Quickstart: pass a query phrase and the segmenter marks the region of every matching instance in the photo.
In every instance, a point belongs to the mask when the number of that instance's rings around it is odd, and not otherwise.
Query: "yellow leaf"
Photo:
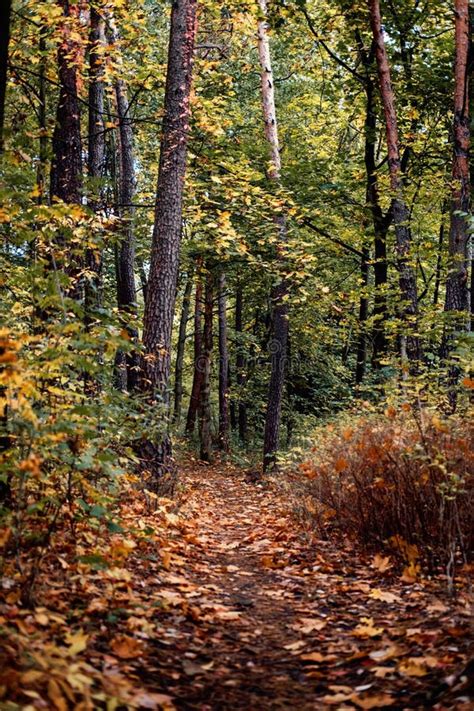
[[[382,627],[375,627],[373,618],[368,618],[364,617],[360,619],[362,623],[355,628],[352,633],[355,636],[364,638],[365,637],[375,637],[381,635],[385,629]]]
[[[74,656],[79,653],[85,650],[87,646],[89,635],[85,633],[82,629],[81,629],[74,633],[67,633],[65,637],[65,641],[70,646],[68,651],[69,655]]]

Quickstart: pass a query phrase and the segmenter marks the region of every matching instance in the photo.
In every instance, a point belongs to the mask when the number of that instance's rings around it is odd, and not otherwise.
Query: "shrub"
[[[469,560],[474,540],[473,501],[474,459],[472,448],[474,425],[472,420],[453,417],[444,420],[425,411],[413,411],[406,403],[399,412],[390,407],[383,415],[355,420],[350,427],[329,427],[319,444],[312,449],[312,458],[299,466],[308,481],[309,508],[321,535],[337,531],[351,535],[370,548],[389,548],[392,554],[408,563],[406,575],[415,577],[421,566],[434,573],[442,566],[452,582],[456,563]]]

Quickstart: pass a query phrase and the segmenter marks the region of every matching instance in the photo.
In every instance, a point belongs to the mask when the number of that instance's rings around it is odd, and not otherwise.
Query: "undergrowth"
[[[319,535],[347,534],[369,549],[384,551],[405,564],[404,577],[415,579],[421,573],[445,573],[452,587],[456,569],[470,563],[474,539],[473,501],[474,491],[474,456],[472,450],[474,423],[469,417],[454,416],[442,418],[428,410],[414,409],[406,403],[399,408],[390,407],[384,412],[350,420],[350,424],[329,425],[320,433],[309,458],[298,466],[303,478],[300,506],[316,527]]]

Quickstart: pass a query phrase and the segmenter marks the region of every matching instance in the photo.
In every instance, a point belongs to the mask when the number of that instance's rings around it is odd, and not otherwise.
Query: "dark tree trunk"
[[[3,152],[3,141],[4,119],[6,92],[7,78],[8,52],[10,36],[11,0],[5,0],[1,3],[0,12],[0,153]]]
[[[435,271],[435,279],[433,297],[433,305],[436,306],[439,302],[439,298],[441,283],[442,262],[443,256],[443,248],[445,236],[445,224],[444,220],[445,208],[443,205],[441,222],[439,230],[438,245],[437,257]]]
[[[168,405],[172,332],[181,240],[183,195],[188,141],[193,57],[196,32],[196,0],[174,0],[171,12],[170,33],[163,122],[151,260],[143,327],[143,341],[145,356],[142,360],[141,389]],[[156,453],[154,474],[156,487],[160,487],[160,478],[168,472],[173,476],[174,465],[171,456],[171,444],[168,436],[165,442],[155,444]]]
[[[243,390],[246,382],[245,361],[245,356],[244,347],[242,342],[243,324],[243,290],[241,284],[239,284],[236,293],[235,316],[235,328],[237,339],[236,370],[236,382],[239,394],[238,401],[238,430],[240,440],[245,443],[247,436],[247,405],[243,396]]]
[[[274,468],[276,464],[276,455],[279,443],[279,435],[285,373],[287,362],[288,324],[288,308],[283,298],[287,293],[287,284],[283,282],[273,290],[274,309],[273,314],[273,336],[269,346],[271,357],[271,371],[264,436],[264,458],[263,467],[264,471]]]
[[[67,203],[80,203],[81,199],[82,177],[82,153],[80,115],[77,88],[77,80],[76,65],[74,58],[78,51],[77,43],[71,36],[71,32],[68,20],[78,13],[78,6],[66,0],[56,0],[63,12],[64,21],[61,28],[61,39],[58,51],[58,73],[60,87],[55,126],[52,141],[52,149],[53,155],[50,179],[50,189],[51,199],[60,199]]]
[[[372,364],[375,369],[380,368],[380,362],[386,352],[387,347],[385,329],[387,318],[387,301],[386,290],[388,273],[386,247],[386,239],[389,223],[389,219],[384,215],[380,205],[376,161],[376,137],[377,121],[374,92],[375,88],[369,73],[371,62],[370,58],[364,52],[364,62],[366,69],[366,81],[365,85],[366,97],[365,142],[364,156],[366,172],[366,202],[371,212],[374,232],[374,283],[375,291],[373,313],[374,318]],[[364,283],[367,283],[364,272],[362,276]],[[363,307],[361,302],[361,311]]]
[[[469,240],[468,225],[465,215],[470,210],[470,186],[469,163],[470,134],[469,119],[469,85],[468,70],[469,48],[469,0],[455,0],[455,24],[456,46],[454,112],[453,134],[454,142],[450,230],[449,235],[449,260],[446,292],[445,311],[459,314],[454,325],[458,329],[466,329],[468,322],[469,300],[468,265],[468,244]]]
[[[69,204],[80,204],[82,189],[82,150],[80,114],[77,88],[76,57],[79,51],[78,45],[71,31],[71,22],[79,13],[78,5],[67,0],[56,0],[63,13],[61,25],[61,37],[57,56],[58,62],[59,94],[55,126],[52,139],[52,159],[50,175],[50,201],[61,200]],[[57,248],[51,260],[52,269],[64,270],[71,280],[67,293],[69,297],[79,301],[83,298],[83,283],[80,275],[84,264],[84,253],[81,248],[67,243],[64,236],[60,235],[57,241]]]
[[[88,127],[88,204],[90,209],[97,213],[103,208],[102,178],[104,173],[105,157],[104,104],[104,72],[102,50],[105,43],[104,29],[105,24],[103,19],[91,3],[90,12],[89,57],[89,83],[88,102],[89,106]],[[85,283],[85,294],[84,313],[86,330],[90,329],[97,315],[97,310],[101,304],[101,296],[102,280],[101,276],[102,264],[102,250],[100,244],[88,249],[85,256],[86,266],[90,274]],[[98,381],[86,373],[85,378],[85,390],[88,395],[95,395],[100,389]]]
[[[90,10],[89,61],[89,86],[88,101],[89,105],[88,128],[88,205],[92,211],[99,212],[103,206],[102,178],[104,173],[105,157],[104,108],[104,71],[102,51],[105,42],[104,31],[104,21],[92,4]],[[92,274],[86,283],[85,294],[85,311],[86,325],[90,325],[94,318],[94,310],[101,304],[101,275],[102,257],[100,245],[86,251],[86,266]]]
[[[355,374],[356,383],[359,384],[363,381],[366,369],[367,351],[367,333],[366,333],[368,313],[368,298],[367,291],[369,276],[369,267],[368,263],[369,257],[369,250],[364,246],[360,269],[361,279],[361,288],[362,292],[360,297],[359,308],[359,336],[357,346],[356,373]]]
[[[416,371],[417,364],[421,356],[419,337],[417,332],[418,312],[418,303],[416,275],[411,263],[411,241],[410,214],[404,199],[402,179],[397,119],[394,94],[390,74],[390,69],[383,34],[379,0],[369,0],[371,26],[374,38],[380,90],[385,118],[388,161],[392,194],[391,214],[395,229],[397,263],[399,274],[399,283],[403,303],[401,312],[404,322],[404,328],[402,354],[406,353],[412,371]]]
[[[194,349],[193,380],[191,394],[187,416],[186,431],[190,436],[194,432],[200,397],[200,392],[202,381],[202,362],[201,364],[203,345],[202,322],[203,288],[202,276],[199,270],[197,277],[195,296],[194,321]]]
[[[121,233],[116,256],[117,298],[118,306],[122,316],[126,333],[131,343],[135,343],[138,339],[137,316],[137,298],[135,276],[135,245],[134,222],[135,211],[133,204],[136,183],[135,174],[132,119],[128,100],[126,83],[121,79],[117,79],[114,86],[117,111],[119,122],[118,160],[119,172],[118,210],[121,222]],[[132,350],[124,354],[118,353],[116,359],[116,367],[122,368],[122,372],[116,374],[116,379],[130,392],[137,387],[139,376],[139,363],[136,351]],[[114,28],[111,41],[117,42],[117,33]]]
[[[201,359],[202,375],[202,381],[200,390],[199,413],[200,459],[207,462],[212,462],[211,406],[210,403],[210,393],[211,387],[210,383],[212,350],[213,344],[213,310],[214,288],[214,280],[212,272],[208,270],[206,278],[204,308],[203,346]]]
[[[229,362],[227,336],[227,317],[226,280],[224,272],[219,275],[218,294],[218,312],[219,334],[219,431],[218,436],[219,448],[225,452],[229,452],[230,448],[229,433],[230,428],[229,413]]]
[[[178,424],[181,419],[183,392],[183,368],[185,349],[187,334],[187,326],[189,315],[191,297],[193,282],[193,277],[191,273],[187,279],[183,298],[178,337],[176,358],[175,367],[174,390],[174,404],[173,421]]]

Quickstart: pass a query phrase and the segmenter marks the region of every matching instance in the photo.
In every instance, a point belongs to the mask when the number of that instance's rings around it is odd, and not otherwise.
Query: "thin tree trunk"
[[[243,292],[242,285],[239,283],[236,293],[235,316],[235,329],[237,337],[236,374],[236,382],[239,394],[238,403],[238,430],[240,440],[245,444],[247,437],[247,405],[243,396],[243,390],[246,381],[245,364],[245,357],[241,334],[243,333]]]
[[[208,270],[206,278],[205,291],[204,316],[203,345],[201,362],[202,372],[202,381],[200,390],[199,417],[200,459],[207,462],[212,462],[211,408],[210,401],[210,385],[211,361],[213,342],[213,309],[214,287],[214,280],[212,272]]]
[[[119,125],[118,159],[119,171],[118,211],[121,221],[121,233],[116,256],[117,296],[118,307],[122,314],[126,332],[131,343],[135,343],[138,339],[137,316],[137,297],[135,275],[135,242],[134,225],[135,209],[133,205],[136,184],[134,158],[133,135],[133,127],[125,82],[119,78],[115,80],[114,89]],[[126,371],[115,376],[129,392],[137,387],[139,377],[139,361],[136,351],[133,349],[125,354],[117,353],[115,365]],[[117,43],[118,34],[111,19],[112,34],[111,41]]]
[[[453,157],[451,211],[449,239],[449,263],[446,289],[445,312],[459,312],[462,316],[456,319],[455,328],[467,328],[469,307],[468,258],[468,243],[469,239],[468,226],[465,216],[470,210],[470,201],[469,149],[470,145],[468,60],[469,56],[469,0],[455,0],[455,30],[456,50],[455,73],[454,116],[453,128],[454,148]]]
[[[370,73],[371,58],[363,51],[363,59],[366,70],[365,90],[366,94],[365,139],[364,159],[366,171],[366,202],[371,212],[374,232],[374,287],[375,291],[373,313],[374,318],[372,364],[375,369],[380,368],[380,362],[386,352],[387,347],[385,329],[387,318],[387,300],[386,289],[388,273],[386,246],[386,239],[389,223],[389,219],[384,215],[380,205],[376,161],[376,146],[377,118],[374,93],[375,88]]]
[[[105,22],[92,3],[90,9],[89,56],[89,85],[88,102],[89,106],[88,127],[88,179],[89,183],[88,198],[89,208],[97,214],[102,208],[103,204],[102,178],[104,170],[105,158],[104,105],[104,71],[102,50],[105,44]],[[89,330],[95,319],[97,310],[101,306],[102,270],[102,252],[101,245],[86,249],[85,262],[90,274],[85,283],[85,295],[84,312],[86,329]],[[85,374],[85,391],[90,395],[96,394],[100,389],[97,380]]]
[[[79,204],[81,200],[82,178],[82,151],[80,117],[77,89],[77,80],[76,65],[73,59],[78,51],[77,43],[71,35],[71,28],[67,21],[78,13],[78,6],[65,0],[57,0],[57,4],[62,8],[64,21],[61,26],[61,40],[58,50],[58,71],[60,87],[55,126],[53,134],[52,145],[53,158],[51,167],[50,188],[51,199],[60,199],[67,203],[74,203]]]
[[[444,214],[445,210],[443,205],[442,214],[440,228],[439,227],[438,247],[436,264],[435,273],[435,278],[433,298],[433,305],[436,306],[439,302],[439,298],[441,283],[442,259],[443,253],[443,249],[445,234],[445,229]]]
[[[280,283],[272,291],[273,317],[273,332],[270,346],[271,360],[271,370],[264,435],[263,472],[275,466],[279,440],[284,381],[287,356],[288,328],[288,309],[286,299],[288,292],[286,280],[281,278]],[[261,89],[265,134],[269,146],[270,160],[268,178],[278,184],[281,176],[281,164],[275,102],[274,85],[268,33],[268,24],[266,20],[267,10],[266,0],[259,0],[259,5],[263,18],[258,21],[258,48],[261,72]],[[286,217],[283,213],[275,214],[274,220],[278,231],[278,262],[282,262],[282,249],[286,239]]]
[[[79,6],[66,0],[56,0],[62,10],[61,37],[57,55],[59,86],[60,84],[55,126],[52,141],[52,160],[50,174],[50,197],[52,202],[59,199],[69,204],[80,204],[82,189],[82,148],[80,115],[77,84],[76,57],[80,51],[73,32],[71,22],[79,13]],[[60,235],[56,245],[57,249],[51,264],[54,269],[64,270],[71,280],[67,295],[76,300],[81,300],[83,296],[83,284],[80,276],[84,263],[84,253],[72,244],[66,244],[66,239]]]
[[[144,317],[143,338],[145,356],[142,360],[141,388],[155,399],[159,399],[168,407],[172,330],[176,293],[182,225],[182,211],[189,125],[193,56],[196,32],[196,0],[175,0],[172,5],[163,126],[162,132],[154,227],[152,243],[150,271]],[[161,477],[167,473],[174,478],[174,465],[172,461],[170,439],[167,435],[161,443],[154,443],[154,470],[155,486],[159,488]]]
[[[224,272],[221,272],[219,276],[218,293],[218,312],[219,334],[219,434],[218,438],[219,442],[219,448],[225,452],[229,452],[230,448],[229,432],[230,428],[229,413],[229,362],[227,336],[227,319],[226,280]]]
[[[191,393],[187,416],[186,427],[186,433],[191,436],[194,432],[200,397],[200,390],[202,382],[202,371],[201,362],[203,345],[202,322],[202,314],[203,292],[202,275],[200,269],[200,263],[198,263],[198,270],[195,294],[194,321],[194,351],[193,380]]]
[[[367,291],[369,276],[369,268],[368,261],[370,256],[368,248],[363,247],[363,256],[361,262],[361,288],[362,292],[360,297],[359,310],[359,335],[357,347],[356,372],[355,375],[356,383],[359,384],[363,381],[366,369],[367,351],[367,333],[366,333],[368,313],[368,300]]]
[[[7,77],[8,53],[10,34],[11,0],[5,0],[1,3],[0,12],[0,155],[3,151],[3,139],[4,123]]]
[[[192,289],[193,285],[193,276],[191,272],[187,279],[185,289],[183,296],[182,306],[179,329],[176,358],[175,367],[174,390],[174,404],[173,421],[179,425],[181,418],[183,391],[183,368],[187,330],[187,326],[189,314]]]
[[[401,295],[403,300],[402,313],[405,331],[402,338],[411,369],[416,372],[416,365],[421,356],[419,337],[417,332],[418,304],[416,274],[411,264],[411,242],[410,215],[404,198],[401,167],[398,128],[394,94],[390,74],[390,68],[383,33],[379,0],[369,0],[371,26],[374,38],[380,90],[385,117],[389,172],[392,195],[391,213],[395,229],[397,262]]]

